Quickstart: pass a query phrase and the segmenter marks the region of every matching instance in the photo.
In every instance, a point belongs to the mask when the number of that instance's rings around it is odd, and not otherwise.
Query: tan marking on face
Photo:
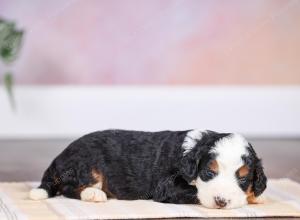
[[[256,202],[256,197],[254,196],[254,192],[252,190],[252,185],[249,185],[249,186],[246,192],[247,198],[248,205],[249,204],[258,204],[257,200]]]
[[[215,172],[216,173],[218,173],[219,168],[218,164],[216,160],[214,160],[210,162],[209,165],[209,169]]]
[[[240,168],[239,168],[238,172],[238,176],[240,177],[244,177],[248,175],[249,171],[249,170],[248,166],[244,165]]]

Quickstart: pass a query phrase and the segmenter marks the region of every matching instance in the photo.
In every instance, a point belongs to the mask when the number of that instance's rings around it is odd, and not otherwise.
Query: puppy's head
[[[208,131],[201,134],[201,138],[198,136],[196,140],[194,139],[194,146],[190,147],[184,154],[182,161],[182,175],[190,184],[194,184],[197,188],[198,192],[197,196],[201,204],[209,208],[225,208],[227,209],[240,207],[248,203],[256,203],[257,197],[262,194],[266,187],[267,179],[263,171],[261,161],[257,156],[253,148],[241,135],[235,134],[224,134]],[[186,138],[193,138],[190,135]]]

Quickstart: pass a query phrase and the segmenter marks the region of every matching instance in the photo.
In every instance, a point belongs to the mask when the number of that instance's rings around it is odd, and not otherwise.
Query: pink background
[[[97,84],[114,85],[123,84],[127,85],[136,84],[198,84],[202,85],[219,84],[281,85],[292,84],[300,84],[300,1],[294,0],[252,0],[246,1],[234,0],[228,1],[168,0],[60,0],[42,1],[0,0],[0,16],[9,19],[15,20],[19,27],[26,29],[26,36],[20,57],[13,69],[17,83],[22,84]]]

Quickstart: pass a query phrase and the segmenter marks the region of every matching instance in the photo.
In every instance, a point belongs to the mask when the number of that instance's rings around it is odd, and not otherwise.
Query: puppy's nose
[[[221,197],[217,196],[215,197],[214,198],[215,202],[218,207],[223,208],[227,205],[227,203],[225,199]]]

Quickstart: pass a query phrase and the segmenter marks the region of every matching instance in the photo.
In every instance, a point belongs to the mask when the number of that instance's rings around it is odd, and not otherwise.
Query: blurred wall
[[[237,132],[247,136],[281,138],[300,138],[300,87],[284,86],[277,87],[215,86],[196,87],[186,86],[56,86],[19,86],[15,89],[17,108],[14,113],[8,104],[6,94],[0,92],[0,139],[49,138],[75,138],[92,131],[113,128],[140,130],[184,130],[194,128],[228,132]]]
[[[0,0],[0,16],[17,22],[18,26],[26,30],[26,36],[24,46],[20,58],[14,67],[15,76],[18,84],[28,85],[45,84],[79,84],[83,85],[94,84],[117,85],[146,84],[156,84],[173,85],[177,84],[216,85],[223,84],[230,85],[234,84],[243,85],[279,85],[300,84],[300,1],[294,0],[258,0],[244,1],[234,0],[226,1],[174,0],[153,0],[149,1],[139,0],[58,0],[45,1],[31,0]]]
[[[199,128],[230,132],[239,132],[248,136],[263,137],[300,137],[300,4],[300,0],[253,0],[249,1],[231,0],[226,1],[202,0],[55,0],[48,1],[31,0],[0,0],[0,17],[16,21],[20,28],[24,28],[26,32],[24,44],[19,58],[12,68],[17,84],[14,90],[17,107],[16,112],[12,111],[5,93],[0,91],[0,139],[13,138],[54,138],[77,137],[88,132],[101,129],[116,128],[143,130],[184,129]],[[2,68],[6,68],[0,63],[0,75],[4,72]]]

